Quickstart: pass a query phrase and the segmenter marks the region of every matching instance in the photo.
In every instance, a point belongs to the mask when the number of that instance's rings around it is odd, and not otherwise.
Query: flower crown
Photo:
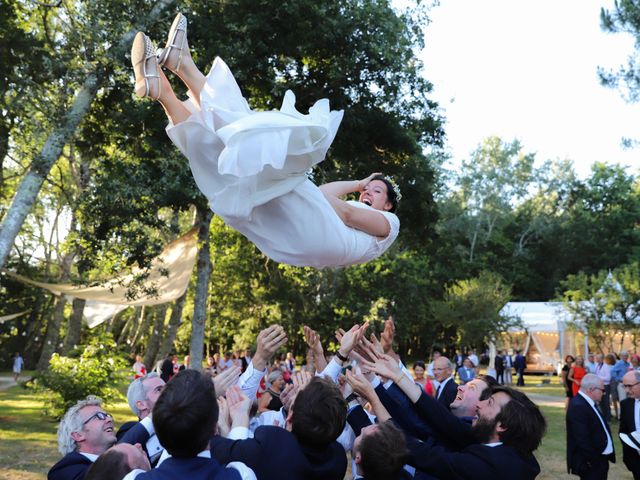
[[[385,174],[384,179],[391,184],[393,190],[396,196],[396,202],[400,202],[402,198],[402,195],[400,189],[398,185],[392,177],[386,175]]]

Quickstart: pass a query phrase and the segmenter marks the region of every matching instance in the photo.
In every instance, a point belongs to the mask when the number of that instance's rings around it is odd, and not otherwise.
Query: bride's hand
[[[382,173],[378,172],[376,172],[369,175],[369,176],[362,180],[358,181],[358,191],[363,191],[364,189],[373,178],[377,176],[382,175]]]

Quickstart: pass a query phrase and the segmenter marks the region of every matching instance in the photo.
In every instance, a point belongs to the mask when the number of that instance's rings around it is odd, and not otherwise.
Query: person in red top
[[[581,356],[577,356],[574,364],[569,371],[568,380],[572,382],[572,388],[573,396],[575,397],[580,389],[581,380],[587,373],[586,369],[584,365],[584,358]]]
[[[434,396],[434,390],[433,385],[430,379],[425,375],[426,371],[426,364],[422,361],[419,360],[415,362],[413,369],[415,383],[421,386],[426,393],[431,396]]]

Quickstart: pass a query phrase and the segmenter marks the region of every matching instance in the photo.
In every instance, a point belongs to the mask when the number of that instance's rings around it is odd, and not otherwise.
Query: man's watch
[[[344,362],[348,361],[348,357],[345,356],[341,354],[339,350],[335,354],[338,359],[339,359],[343,362]]]

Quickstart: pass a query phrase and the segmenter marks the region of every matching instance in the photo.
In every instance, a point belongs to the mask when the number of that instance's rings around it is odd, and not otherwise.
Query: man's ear
[[[362,462],[362,458],[360,452],[356,452],[354,457],[353,457],[356,464],[358,465]]]
[[[85,440],[85,436],[83,432],[71,432],[71,438],[75,441],[73,442],[79,443]]]
[[[502,426],[501,422],[498,422],[496,426],[496,432],[499,434],[506,431],[507,429]]]

